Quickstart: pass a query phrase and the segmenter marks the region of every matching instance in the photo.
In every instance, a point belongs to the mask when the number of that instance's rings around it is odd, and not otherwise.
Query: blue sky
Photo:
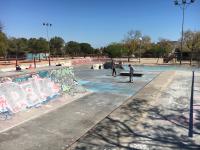
[[[176,40],[180,37],[182,14],[181,9],[173,4],[173,0],[0,0],[0,21],[5,25],[4,32],[10,37],[24,37],[28,38],[33,37],[46,37],[46,31],[42,23],[45,22],[49,22],[53,25],[49,31],[50,37],[57,36],[61,36],[66,42],[72,40],[80,42],[87,42],[92,44],[92,46],[97,47],[104,46],[112,42],[120,42],[129,30],[140,30],[143,35],[149,35],[155,43],[160,38],[166,38],[172,40]],[[196,0],[194,4],[190,5],[186,10],[185,21],[185,29],[200,30],[200,0]]]

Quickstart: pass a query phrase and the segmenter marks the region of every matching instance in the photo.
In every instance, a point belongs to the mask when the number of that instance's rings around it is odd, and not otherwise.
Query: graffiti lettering
[[[68,67],[62,67],[64,68],[60,68],[46,71],[40,71],[37,73],[33,74],[29,74],[24,76],[9,78],[0,78],[0,113],[2,112],[11,111],[12,113],[16,113],[18,112],[34,106],[42,104],[42,103],[50,100],[57,96],[61,95],[65,93],[73,95],[78,92],[85,92],[85,89],[80,86],[76,81],[74,76],[73,69]]]

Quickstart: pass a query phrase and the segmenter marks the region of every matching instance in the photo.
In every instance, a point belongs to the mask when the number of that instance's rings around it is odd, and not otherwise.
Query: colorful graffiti
[[[50,70],[45,70],[37,72],[33,74],[30,74],[22,75],[18,77],[8,77],[0,78],[0,112],[1,114],[7,112],[17,113],[18,112],[26,109],[29,108],[40,105],[53,99],[58,96],[60,96],[65,93],[72,95],[74,95],[77,93],[81,92],[85,92],[85,90],[82,86],[78,85],[78,84],[74,76],[73,69],[69,67],[61,67],[63,68],[59,68]]]

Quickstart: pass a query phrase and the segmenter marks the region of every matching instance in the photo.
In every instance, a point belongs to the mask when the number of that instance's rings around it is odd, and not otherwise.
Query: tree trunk
[[[5,52],[4,59],[6,65],[7,63],[7,52]]]
[[[197,59],[198,63],[198,67],[200,67],[200,51],[198,51],[197,54],[197,58],[198,60]]]
[[[46,56],[47,53],[45,51],[45,56],[47,62],[47,54]]]
[[[190,61],[190,65],[192,65],[193,57],[193,49],[191,52]]]
[[[39,53],[39,62],[41,62],[40,54],[42,53]]]
[[[158,65],[159,57],[160,56],[158,56],[156,64],[157,63]]]

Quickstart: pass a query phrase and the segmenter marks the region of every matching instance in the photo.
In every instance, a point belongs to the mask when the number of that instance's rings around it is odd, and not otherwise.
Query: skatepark
[[[199,127],[199,93],[199,79],[200,75],[198,71],[195,74],[194,111],[194,134],[193,138],[188,138],[189,111],[191,82],[192,76],[191,70],[185,69],[178,69],[171,67],[166,67],[136,66],[136,72],[142,73],[143,77],[134,77],[134,83],[128,83],[129,77],[125,76],[112,77],[111,73],[111,69],[106,69],[94,70],[90,69],[91,65],[79,65],[73,67],[74,79],[81,88],[74,88],[74,90],[79,89],[79,91],[64,94],[60,93],[59,87],[56,92],[61,94],[39,105],[32,105],[32,107],[19,112],[13,112],[10,117],[5,120],[1,120],[0,149],[18,150],[19,149],[53,149],[110,149],[118,148],[125,149],[164,149],[171,149],[175,148],[188,149],[194,149],[199,147],[200,128]],[[41,71],[40,78],[47,78],[47,74],[41,76]],[[63,68],[63,67],[53,68],[49,70],[55,70]],[[117,70],[118,74],[123,70]],[[43,68],[36,71],[39,73]],[[19,73],[21,77],[24,73]],[[19,83],[19,80],[14,81]],[[62,82],[64,84],[67,80]]]

